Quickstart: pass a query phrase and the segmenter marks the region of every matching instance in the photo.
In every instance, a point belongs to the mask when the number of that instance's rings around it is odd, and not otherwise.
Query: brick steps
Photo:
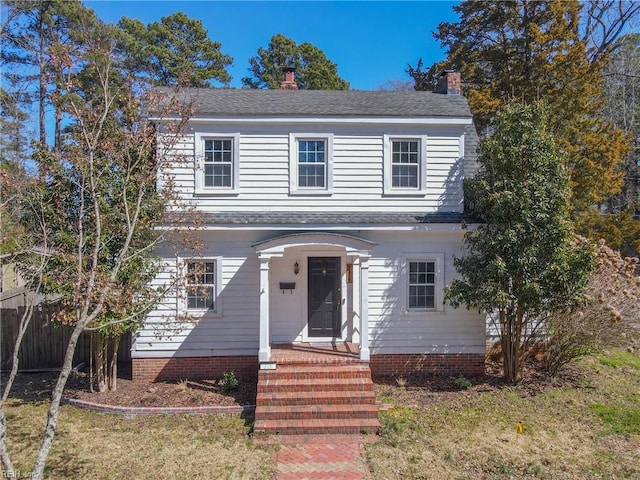
[[[376,404],[375,394],[371,391],[312,391],[310,392],[282,392],[262,393],[258,394],[256,403],[257,407],[269,406],[304,405],[311,405],[315,404],[324,405],[346,405],[369,404]]]
[[[374,433],[378,431],[380,426],[370,369],[367,364],[354,360],[316,363],[312,360],[278,363],[276,370],[260,370],[259,375],[255,417],[254,432],[259,433],[286,435],[329,435]]]
[[[378,419],[356,419],[347,418],[343,419],[314,419],[292,420],[256,420],[253,431],[273,434],[290,435],[299,435],[310,434],[319,435],[328,434],[332,435],[341,434],[371,434],[375,433],[379,430],[380,424]]]
[[[356,404],[352,405],[314,405],[270,406],[262,411],[261,418],[265,420],[276,420],[280,419],[301,420],[305,420],[321,418],[326,419],[340,419],[349,418],[353,419],[360,418],[371,418],[377,416],[377,405],[367,404]]]
[[[373,387],[372,379],[356,378],[310,378],[300,379],[295,378],[283,379],[273,379],[265,380],[259,387],[259,393],[286,392],[307,392],[324,391],[324,392],[349,390],[350,391],[370,391]]]
[[[273,371],[270,371],[265,378],[270,380],[277,379],[306,379],[311,378],[318,379],[322,378],[324,379],[363,378],[363,379],[370,378],[369,368],[361,364],[347,366],[343,365],[330,366],[324,365],[297,365],[293,369],[291,364],[286,364]]]

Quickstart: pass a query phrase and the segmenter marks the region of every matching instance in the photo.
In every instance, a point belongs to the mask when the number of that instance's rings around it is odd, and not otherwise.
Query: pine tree
[[[603,85],[602,70],[608,57],[603,53],[592,58],[585,39],[580,36],[581,5],[577,0],[561,1],[512,0],[503,2],[485,2],[465,1],[453,8],[460,16],[460,22],[440,24],[434,35],[448,51],[447,59],[440,65],[460,71],[464,82],[464,88],[477,126],[481,134],[492,132],[492,124],[497,113],[512,101],[531,104],[543,99],[549,107],[549,125],[561,148],[566,151],[570,175],[572,211],[578,216],[595,204],[603,202],[611,195],[619,191],[623,183],[620,167],[629,147],[628,139],[624,132],[615,128],[599,115]],[[425,71],[416,67],[413,71],[415,79],[424,83]]]
[[[297,45],[295,41],[281,34],[273,35],[267,48],[259,48],[256,56],[249,58],[251,76],[242,79],[243,84],[250,88],[261,88],[278,89],[283,79],[282,68],[287,67],[296,67],[296,81],[299,89],[322,90],[347,90],[350,84],[339,76],[337,70],[337,65],[329,60],[321,49],[308,42]]]
[[[62,114],[56,102],[59,89],[60,49],[80,48],[73,34],[79,30],[81,25],[95,25],[99,22],[92,10],[83,6],[79,0],[7,0],[6,4],[7,12],[7,21],[3,26],[0,57],[7,68],[3,69],[3,76],[9,91],[24,105],[34,104],[38,113],[39,141],[41,145],[58,144],[61,132]],[[53,106],[54,120],[53,143],[49,136],[51,132],[47,130],[47,110]]]
[[[211,87],[215,82],[224,86],[228,85],[231,78],[226,68],[233,63],[232,57],[221,52],[221,43],[211,40],[206,29],[200,20],[190,18],[182,11],[162,18],[160,22],[152,22],[146,26],[138,20],[123,17],[118,25],[122,33],[121,47],[127,56],[125,64],[128,70],[146,79],[151,85],[203,87]]]

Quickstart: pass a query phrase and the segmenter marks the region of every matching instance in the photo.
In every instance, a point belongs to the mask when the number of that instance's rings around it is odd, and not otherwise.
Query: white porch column
[[[360,349],[360,359],[364,361],[370,361],[369,338],[368,311],[368,265],[369,257],[361,256],[359,260],[360,268]]]
[[[352,321],[353,323],[352,327],[353,331],[352,336],[352,342],[355,343],[360,344],[362,335],[360,321],[361,317],[360,306],[361,293],[360,278],[360,257],[355,257],[352,262],[353,266],[352,279],[352,302],[353,316]],[[356,324],[356,318],[358,319]]]
[[[260,293],[259,316],[259,362],[268,362],[270,359],[270,344],[269,293],[269,275],[270,257],[260,257]]]

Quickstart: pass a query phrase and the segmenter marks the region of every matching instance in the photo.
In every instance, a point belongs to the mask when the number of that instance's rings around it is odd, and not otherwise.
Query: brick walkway
[[[370,478],[368,470],[361,454],[361,446],[352,439],[352,443],[314,443],[291,445],[281,444],[276,455],[276,480],[365,480]]]

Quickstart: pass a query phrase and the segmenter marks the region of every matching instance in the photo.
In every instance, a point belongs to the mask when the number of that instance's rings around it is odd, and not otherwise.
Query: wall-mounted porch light
[[[299,271],[299,265],[297,261],[296,261],[294,265],[293,270],[295,275],[298,275]]]

